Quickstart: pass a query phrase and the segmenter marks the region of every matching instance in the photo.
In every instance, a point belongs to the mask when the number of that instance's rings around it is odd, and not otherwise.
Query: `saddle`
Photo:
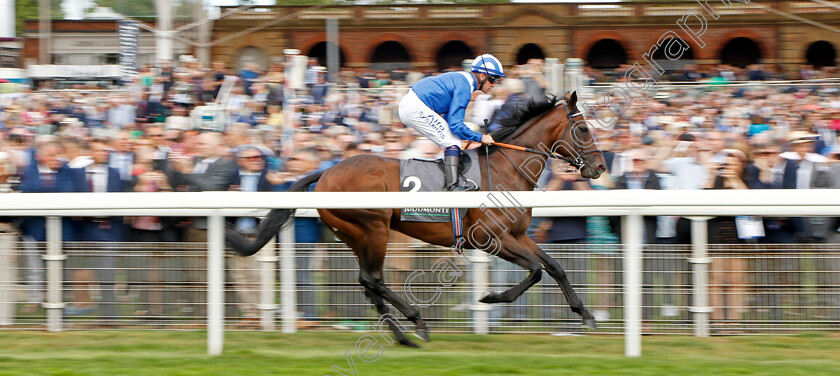
[[[443,159],[401,159],[400,164],[400,188],[402,192],[432,191],[444,191],[444,164]],[[449,209],[411,208],[402,210],[401,219],[405,221],[440,222],[450,222]],[[465,181],[480,187],[481,177],[478,165],[472,167],[472,162],[478,155],[474,150],[462,151],[460,163],[461,178]],[[465,215],[467,210],[460,210],[461,216]]]

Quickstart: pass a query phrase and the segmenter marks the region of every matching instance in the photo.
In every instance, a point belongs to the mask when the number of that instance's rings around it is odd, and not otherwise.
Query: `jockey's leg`
[[[475,187],[467,185],[465,181],[461,184],[459,179],[460,173],[460,147],[456,146],[450,146],[444,150],[444,165],[445,181],[444,186],[447,191],[464,191],[475,190]]]

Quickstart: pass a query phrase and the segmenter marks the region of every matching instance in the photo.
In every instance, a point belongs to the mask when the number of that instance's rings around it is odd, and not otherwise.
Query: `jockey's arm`
[[[472,92],[471,87],[465,87],[457,86],[454,92],[448,113],[448,123],[453,134],[463,140],[473,141],[478,142],[482,142],[482,135],[468,128],[464,123],[466,108],[470,101]]]

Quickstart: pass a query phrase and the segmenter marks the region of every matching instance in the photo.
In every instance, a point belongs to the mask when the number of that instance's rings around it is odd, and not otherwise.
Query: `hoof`
[[[597,325],[595,319],[593,318],[585,318],[587,319],[583,319],[583,325],[591,329],[597,329]]]
[[[411,348],[421,348],[421,346],[417,344],[406,339],[405,340],[401,340],[399,343],[404,346]]]
[[[425,329],[415,329],[417,330],[413,333],[416,337],[425,342],[429,342],[430,338],[427,330]]]
[[[495,292],[491,292],[487,291],[489,292],[484,292],[482,296],[478,299],[479,302],[484,303],[497,303],[499,294]]]

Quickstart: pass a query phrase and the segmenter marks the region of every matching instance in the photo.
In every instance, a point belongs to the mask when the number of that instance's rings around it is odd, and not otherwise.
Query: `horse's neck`
[[[492,190],[496,189],[500,183],[505,190],[520,190],[529,191],[534,189],[534,185],[539,183],[537,182],[543,170],[535,171],[541,166],[546,168],[547,158],[538,154],[511,150],[506,151],[500,150],[489,155],[492,174],[491,178],[494,180]],[[537,150],[550,151],[553,145],[545,143],[549,139],[554,128],[547,125],[560,123],[562,119],[560,111],[553,110],[534,121],[526,131],[518,134],[506,141],[514,145],[530,147]],[[486,170],[486,161],[482,161],[484,165],[480,167]],[[504,155],[506,154],[510,161]]]
[[[565,112],[558,107],[556,107],[547,113],[539,117],[526,131],[511,138],[511,143],[522,146],[531,147],[538,150],[549,149],[553,146],[550,143],[545,141],[552,138],[552,133],[556,131],[556,127],[550,125],[553,124],[565,124],[564,119]],[[542,144],[544,147],[539,146]]]
[[[535,184],[537,184],[542,171],[535,171],[540,166],[545,166],[546,158],[541,155],[519,151],[511,150],[499,150],[489,155],[490,167],[491,173],[492,187],[486,187],[487,190],[528,191],[533,190]],[[487,156],[484,152],[480,152],[479,162],[481,163],[480,169],[483,173],[483,178],[487,178],[487,164],[486,160]],[[511,159],[506,158],[505,154]]]

